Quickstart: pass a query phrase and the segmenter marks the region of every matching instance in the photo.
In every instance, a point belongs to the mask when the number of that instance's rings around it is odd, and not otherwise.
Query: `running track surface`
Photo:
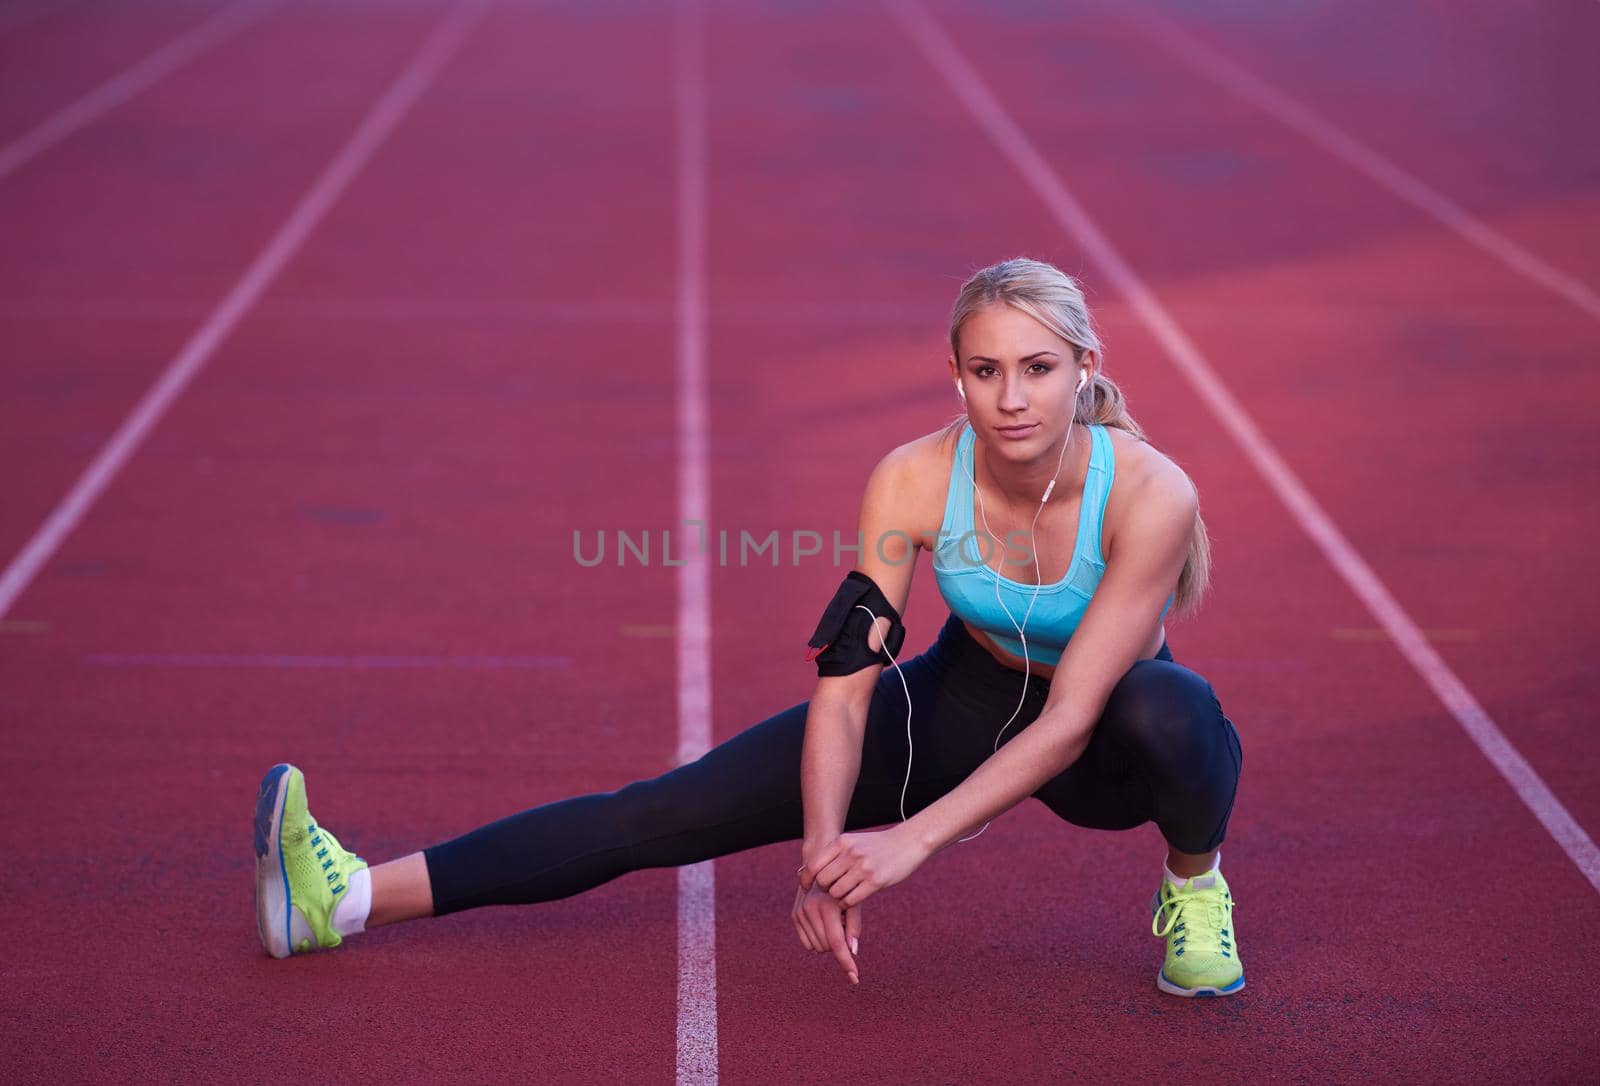
[[[305,766],[317,816],[368,859],[391,858],[524,806],[663,772],[677,759],[676,570],[576,566],[571,531],[661,530],[676,518],[681,40],[668,4],[506,2],[492,5],[0,621],[6,1077],[26,1080],[415,1078],[666,1081],[679,1073],[676,873],[638,872],[577,899],[374,931],[337,952],[278,963],[261,956],[252,925],[247,820],[258,776],[277,759]],[[1097,835],[1026,804],[868,906],[857,991],[830,960],[802,952],[787,919],[797,847],[779,846],[716,861],[716,1071],[724,1081],[1148,1081],[1171,1073],[1277,1080],[1591,1081],[1599,1051],[1597,892],[1480,753],[1182,379],[1148,329],[979,127],[889,6],[729,2],[699,20],[706,108],[704,287],[710,504],[715,528],[852,530],[861,483],[881,452],[949,417],[941,328],[955,284],[973,266],[1023,252],[1083,274],[1135,415],[1199,483],[1217,560],[1209,609],[1169,632],[1176,657],[1209,677],[1245,740],[1245,775],[1226,855],[1250,986],[1238,999],[1182,1002],[1158,995],[1147,908],[1162,851],[1154,829]],[[1592,559],[1600,323],[1181,60],[1157,27],[1174,27],[1300,102],[1591,291],[1600,289],[1600,146],[1592,137],[1594,5],[1376,4],[1116,5],[1060,2],[924,6],[1346,535],[1587,835],[1600,835]],[[0,555],[19,554],[158,375],[193,336],[450,10],[445,4],[278,3],[0,178]],[[214,15],[212,3],[12,2],[0,7],[0,147],[10,144]],[[711,676],[716,740],[809,694],[801,649],[838,569],[786,564],[712,570]],[[944,616],[925,567],[914,588],[908,645],[925,646]]]

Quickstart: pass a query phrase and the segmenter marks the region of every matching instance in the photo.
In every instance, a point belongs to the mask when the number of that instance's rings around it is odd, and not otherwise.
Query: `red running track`
[[[387,859],[517,808],[663,771],[677,751],[674,571],[574,565],[571,530],[658,530],[676,517],[676,162],[671,11],[653,4],[497,4],[0,623],[4,758],[7,1063],[25,1080],[316,1076],[658,1081],[674,1077],[678,926],[673,872],[639,872],[575,900],[374,931],[336,953],[277,963],[260,956],[251,925],[246,817],[260,771],[282,757],[307,767],[316,813],[364,856]],[[861,482],[880,452],[949,416],[940,327],[956,282],[973,265],[1027,251],[1084,274],[1137,418],[1199,483],[1216,551],[1216,591],[1201,617],[1170,630],[1175,654],[1211,679],[1244,738],[1247,768],[1226,854],[1251,986],[1237,999],[1187,1004],[1158,995],[1145,907],[1161,858],[1154,830],[1095,835],[1026,804],[868,908],[859,989],[798,947],[787,919],[796,849],[783,845],[717,861],[717,1068],[724,1081],[1132,1081],[1203,1066],[1234,1078],[1583,1081],[1596,1059],[1596,893],[1394,648],[1094,266],[1018,177],[885,8],[718,5],[707,25],[711,505],[717,527],[852,530]],[[1600,832],[1589,572],[1598,324],[1174,58],[1119,6],[940,4],[930,11],[1462,679],[1590,837]],[[20,550],[146,388],[250,262],[445,12],[444,6],[285,5],[0,181],[1,551]],[[1597,89],[1579,48],[1596,15],[1357,4],[1201,18],[1176,5],[1165,14],[1579,280],[1598,288],[1596,160],[1581,110]],[[715,735],[723,738],[809,693],[798,651],[837,572],[825,558],[713,572]],[[210,14],[216,5],[78,3],[0,34],[0,142],[26,129]],[[925,645],[944,615],[925,569],[914,586],[909,644]]]

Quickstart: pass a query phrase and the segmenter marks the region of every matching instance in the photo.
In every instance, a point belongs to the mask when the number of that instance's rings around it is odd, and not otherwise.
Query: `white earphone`
[[[1037,583],[1020,626],[1001,596],[999,574],[985,562],[993,580],[997,602],[1017,632],[1025,667],[1022,693],[1015,710],[997,735],[992,750],[997,752],[1000,741],[1025,704],[1028,680],[1031,676],[1031,659],[1028,655],[1025,630],[1042,585],[1042,568],[1036,544],[1033,552]],[[908,711],[907,720],[908,764],[900,802],[902,821],[906,820],[905,804],[914,753],[912,746],[910,690],[892,654],[890,659],[906,693]],[[1058,459],[1056,475],[1060,473],[1076,414],[1076,399],[1091,378],[1088,368],[1083,366],[1074,393],[1074,404],[1069,420],[1067,436]],[[958,450],[954,458],[967,473],[977,499],[986,534],[1004,550],[1004,546],[989,527],[982,497],[974,476],[961,459]],[[1054,476],[1045,490],[1030,526],[1029,537],[1032,544],[1036,538],[1034,532],[1038,517],[1053,491],[1056,481]],[[988,821],[975,834],[957,839],[957,844],[969,841],[982,834],[989,827]],[[957,393],[965,404],[966,398],[963,380],[957,377]],[[876,618],[868,608],[861,607],[875,622]]]

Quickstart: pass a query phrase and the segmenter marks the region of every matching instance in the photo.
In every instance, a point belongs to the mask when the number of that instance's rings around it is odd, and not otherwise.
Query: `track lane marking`
[[[1301,102],[1247,70],[1169,20],[1147,10],[1129,8],[1150,39],[1170,55],[1238,97],[1276,118],[1301,136],[1435,220],[1521,276],[1569,301],[1593,318],[1600,319],[1600,294],[1576,277],[1562,271],[1502,233],[1373,148],[1366,145]]]
[[[0,180],[41,154],[248,26],[274,7],[280,6],[282,0],[256,0],[223,8],[176,39],[52,115],[0,150]]]
[[[403,71],[395,79],[250,266],[132,410],[68,492],[0,576],[0,617],[4,616],[87,513],[189,383],[252,308],[413,105],[488,6],[489,0],[466,0],[451,9]]]
[[[710,491],[707,458],[707,313],[706,96],[703,16],[698,0],[681,0],[674,11],[674,93],[677,162],[677,391],[678,505],[680,521],[710,523]],[[678,950],[676,1081],[682,1086],[714,1086],[718,1076],[717,1000],[715,950],[715,888],[713,860],[678,868]],[[690,554],[678,571],[677,652],[678,764],[699,759],[711,746],[710,605],[710,557]]]

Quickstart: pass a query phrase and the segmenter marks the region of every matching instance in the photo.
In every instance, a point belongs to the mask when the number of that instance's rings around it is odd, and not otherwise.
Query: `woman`
[[[963,286],[952,312],[950,369],[965,417],[887,454],[870,476],[861,509],[862,559],[841,585],[811,641],[820,676],[814,695],[661,777],[524,811],[442,844],[371,869],[310,818],[300,771],[276,765],[263,781],[254,821],[259,932],[272,955],[332,946],[367,927],[487,905],[546,901],[575,894],[635,869],[683,865],[786,839],[803,841],[793,923],[803,947],[833,954],[855,984],[863,901],[909,876],[925,859],[1032,794],[1077,826],[1120,830],[1155,821],[1169,844],[1151,930],[1167,940],[1158,988],[1180,996],[1232,994],[1244,984],[1219,855],[1242,764],[1238,737],[1205,679],[1174,662],[1162,623],[1170,606],[1192,611],[1206,587],[1209,556],[1196,491],[1182,470],[1145,442],[1115,385],[1100,372],[1100,347],[1077,283],[1050,265],[1018,258],[981,270]],[[952,613],[932,647],[902,667],[895,659],[917,551],[931,550],[937,584]]]

